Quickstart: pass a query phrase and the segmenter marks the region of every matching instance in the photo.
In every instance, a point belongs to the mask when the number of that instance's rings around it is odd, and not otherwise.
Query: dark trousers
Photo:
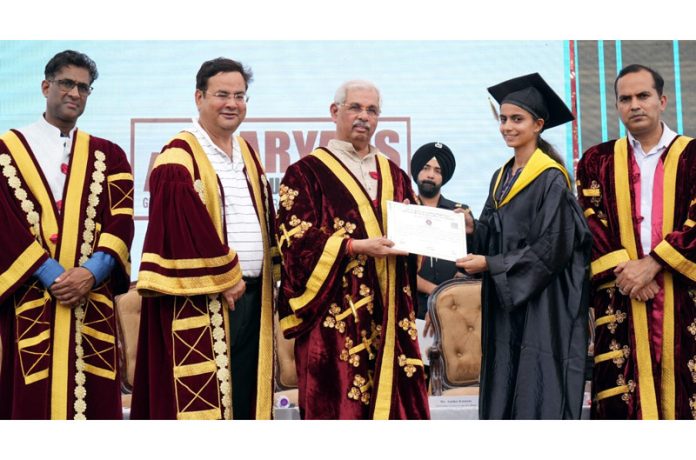
[[[230,364],[232,385],[233,419],[254,419],[257,373],[261,305],[261,294],[259,278],[245,279],[246,285],[245,294],[236,302],[234,311],[229,311],[230,341]]]

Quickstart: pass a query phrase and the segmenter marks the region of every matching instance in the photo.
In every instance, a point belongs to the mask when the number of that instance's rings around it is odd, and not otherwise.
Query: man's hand
[[[456,262],[456,266],[465,270],[469,274],[475,274],[483,272],[488,271],[487,262],[485,256],[473,254],[469,254],[463,258],[458,259]]]
[[[244,293],[246,288],[245,282],[242,278],[238,283],[229,288],[222,293],[224,297],[228,304],[229,310],[234,311],[235,309],[235,302],[241,298]]]
[[[631,297],[632,299],[640,301],[645,302],[654,298],[659,292],[660,288],[657,282],[653,279],[648,285],[641,289],[637,291],[636,295]]]
[[[459,208],[455,208],[453,211],[456,213],[463,213],[465,218],[466,234],[474,234],[474,220],[471,213],[470,209]]]
[[[60,275],[50,287],[49,290],[54,297],[62,303],[73,307],[78,305],[87,300],[88,295],[95,283],[95,279],[90,271],[82,267],[76,267],[68,270]]]
[[[646,287],[662,269],[661,265],[650,256],[637,260],[632,260],[621,263],[615,268],[614,272],[617,276],[615,285],[619,288],[619,292],[632,298],[636,297],[639,291]]]
[[[394,243],[385,237],[379,237],[377,238],[359,239],[354,239],[352,243],[352,251],[356,254],[363,254],[372,257],[401,256],[405,256],[409,254],[408,252],[399,250],[392,249]]]

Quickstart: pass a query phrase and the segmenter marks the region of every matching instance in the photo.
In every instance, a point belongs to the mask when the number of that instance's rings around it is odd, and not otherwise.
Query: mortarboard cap
[[[526,110],[536,117],[544,119],[544,129],[551,128],[565,123],[574,120],[573,114],[561,99],[537,72],[508,80],[488,88],[488,92],[494,97],[499,104],[510,103]]]

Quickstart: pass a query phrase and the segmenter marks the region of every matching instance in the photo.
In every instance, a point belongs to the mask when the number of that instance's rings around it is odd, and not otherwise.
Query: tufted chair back
[[[454,388],[478,385],[482,355],[481,344],[481,281],[476,279],[462,278],[455,278],[440,285],[429,297],[428,310],[435,332],[434,344],[429,353],[431,372],[431,390],[433,395],[439,396]]]

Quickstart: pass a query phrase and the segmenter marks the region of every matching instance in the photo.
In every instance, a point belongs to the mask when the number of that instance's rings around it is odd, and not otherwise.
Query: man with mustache
[[[655,70],[635,64],[622,69],[615,81],[616,106],[621,119],[628,132],[627,137],[594,146],[583,155],[577,170],[578,195],[594,238],[591,270],[593,286],[591,304],[595,310],[595,331],[592,417],[618,419],[696,419],[696,180],[696,142],[673,131],[661,120],[668,99],[663,93],[664,80]]]
[[[96,63],[86,55],[72,50],[65,50],[55,55],[46,65],[41,89],[46,101],[45,113],[34,124],[0,135],[0,223],[0,336],[3,342],[2,368],[0,372],[0,419],[121,419],[122,413],[114,305],[114,296],[126,292],[130,283],[130,247],[133,236],[133,176],[126,155],[118,145],[80,130],[75,126],[86,107],[98,73]]]
[[[468,211],[469,206],[449,200],[442,195],[441,188],[452,178],[456,165],[454,155],[447,145],[439,142],[431,142],[420,147],[413,156],[411,162],[411,175],[415,179],[418,190],[418,204],[444,209]],[[417,319],[426,319],[426,329],[424,333],[429,332],[430,318],[426,315],[428,297],[439,284],[455,277],[458,271],[455,262],[428,257],[423,257],[417,281],[418,289],[418,308]]]
[[[416,291],[416,257],[392,248],[393,243],[386,238],[386,201],[415,201],[408,175],[369,143],[377,127],[381,109],[380,92],[373,84],[365,81],[349,81],[340,86],[329,111],[336,125],[336,138],[289,167],[280,186],[280,204],[276,226],[278,244],[283,260],[278,306],[281,327],[286,338],[295,338],[295,355],[298,378],[300,415],[306,419],[421,419],[429,417],[423,366],[418,347],[413,295]]]
[[[270,187],[257,154],[243,138],[234,134],[246,116],[251,70],[233,59],[217,58],[203,63],[196,77],[195,101],[199,114],[189,127],[170,140],[155,161],[150,178],[151,195],[148,228],[145,238],[137,288],[145,298],[143,302],[132,404],[131,419],[269,419],[271,415],[273,359],[273,283],[278,273],[273,225],[274,211]]]

